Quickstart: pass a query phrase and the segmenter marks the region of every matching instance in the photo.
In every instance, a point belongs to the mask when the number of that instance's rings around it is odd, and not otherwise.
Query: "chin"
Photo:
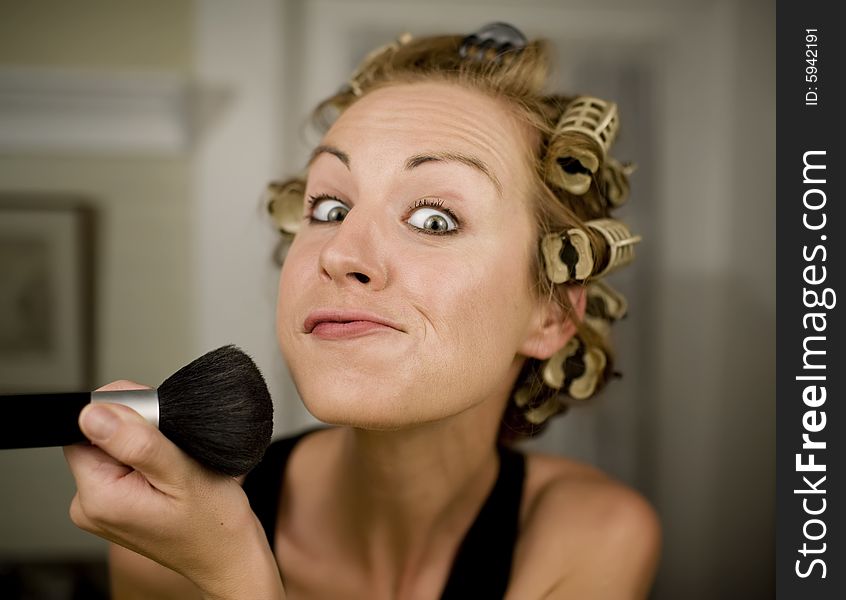
[[[372,380],[363,385],[337,380],[331,382],[322,381],[318,385],[310,384],[296,386],[307,410],[318,420],[325,423],[381,431],[389,431],[403,429],[429,422],[441,420],[460,412],[467,407],[444,404],[435,404],[431,396],[425,397],[411,390],[398,388],[389,382],[380,382],[376,386]],[[448,395],[439,395],[439,399],[449,397]]]

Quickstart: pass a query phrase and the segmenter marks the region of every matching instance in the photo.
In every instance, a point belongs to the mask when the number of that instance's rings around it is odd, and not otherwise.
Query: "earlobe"
[[[564,346],[575,334],[577,330],[577,324],[584,318],[586,307],[586,294],[584,285],[573,284],[566,286],[569,303],[572,308],[566,309],[553,298],[545,298],[538,301],[535,323],[521,349],[521,354],[531,358],[544,360],[550,357]]]

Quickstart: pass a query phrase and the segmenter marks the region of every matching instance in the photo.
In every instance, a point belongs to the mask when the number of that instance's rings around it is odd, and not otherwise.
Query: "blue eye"
[[[414,227],[431,234],[444,234],[452,232],[458,229],[458,225],[455,218],[448,209],[442,209],[440,210],[429,205],[423,205],[416,208],[406,222]]]
[[[311,197],[312,209],[311,218],[313,221],[328,222],[338,222],[343,221],[349,211],[349,207],[336,198],[328,196]]]

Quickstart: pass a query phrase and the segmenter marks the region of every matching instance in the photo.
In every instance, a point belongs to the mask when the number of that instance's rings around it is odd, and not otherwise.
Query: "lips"
[[[371,312],[359,310],[333,309],[322,309],[311,312],[304,321],[303,329],[306,334],[331,333],[333,338],[342,333],[357,334],[382,328],[392,329],[398,331],[404,331],[399,325],[390,320]]]

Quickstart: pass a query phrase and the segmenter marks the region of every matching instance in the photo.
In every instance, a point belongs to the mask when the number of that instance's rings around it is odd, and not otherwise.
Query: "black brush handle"
[[[0,419],[0,449],[27,448],[67,445],[87,440],[78,425],[78,418],[81,411],[91,400],[91,392],[75,392],[71,393],[36,394],[0,396],[0,409],[3,415]]]

